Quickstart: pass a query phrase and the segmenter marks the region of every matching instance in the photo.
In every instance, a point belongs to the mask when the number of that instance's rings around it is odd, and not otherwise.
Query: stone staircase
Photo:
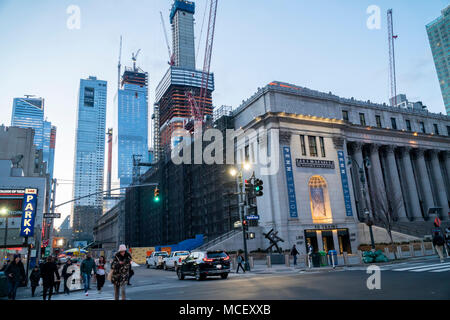
[[[434,227],[433,223],[434,219],[431,219],[427,221],[411,221],[403,222],[397,221],[393,223],[392,230],[401,233],[413,236],[420,238],[424,238],[426,236],[432,236],[432,230]],[[441,229],[444,230],[450,226],[450,221],[446,220],[441,222]],[[384,228],[384,225],[380,222],[375,221],[373,225]]]

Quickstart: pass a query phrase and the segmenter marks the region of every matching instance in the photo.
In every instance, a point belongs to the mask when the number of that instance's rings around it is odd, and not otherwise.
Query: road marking
[[[439,264],[423,265],[412,267],[396,269],[393,269],[393,271],[413,271],[414,269],[427,268],[433,267],[436,266],[442,267],[443,266],[450,266],[450,263],[443,263],[445,264],[440,263]]]
[[[450,271],[450,267],[448,268],[446,268],[437,270],[429,271],[432,272],[441,272]]]

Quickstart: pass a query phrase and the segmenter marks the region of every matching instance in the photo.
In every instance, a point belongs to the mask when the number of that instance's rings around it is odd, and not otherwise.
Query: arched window
[[[311,177],[308,184],[310,196],[311,211],[312,217],[314,221],[323,222],[323,220],[331,219],[331,212],[329,202],[329,198],[327,184],[324,178],[320,176],[316,175]]]

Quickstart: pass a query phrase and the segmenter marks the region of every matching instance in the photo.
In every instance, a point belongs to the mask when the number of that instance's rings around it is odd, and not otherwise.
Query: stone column
[[[387,196],[390,197],[390,201],[394,211],[400,221],[408,221],[405,208],[400,182],[395,157],[394,151],[394,147],[391,145],[386,148],[387,152],[387,161],[390,180],[390,193],[392,193]]]
[[[448,205],[447,194],[445,186],[444,179],[440,166],[438,155],[438,150],[430,150],[431,162],[431,170],[434,182],[431,182],[435,185],[435,189],[437,193],[438,204],[442,209],[442,214],[441,219],[448,220],[448,215],[449,209]]]
[[[363,211],[366,205],[364,198],[358,165],[364,168],[364,163],[362,151],[363,143],[357,142],[352,142],[353,159],[359,164],[353,167],[356,168],[356,172],[355,179],[357,182],[358,197],[360,205],[361,211]],[[366,174],[364,169],[363,173],[366,183],[366,189],[367,205],[370,212],[372,211],[370,205],[370,195],[368,194],[367,183],[367,179]],[[364,213],[360,211],[360,216],[363,218]]]
[[[412,166],[410,153],[411,147],[402,147],[401,150],[401,163],[403,167],[406,181],[406,185],[407,195],[406,194],[408,210],[411,217],[415,220],[423,221],[423,218],[420,207],[419,196],[416,184],[414,177],[414,172]]]
[[[323,251],[323,244],[322,231],[320,230],[316,230],[316,234],[318,247],[318,251]]]
[[[386,205],[387,203],[386,188],[383,180],[383,176],[379,154],[379,149],[380,145],[376,144],[370,144],[370,155],[371,169],[370,167],[371,182],[370,180],[372,194],[370,195],[375,197],[373,200],[375,204],[381,201],[383,201]],[[372,216],[376,215],[376,212],[371,211]],[[376,207],[372,209],[379,211]]]
[[[417,174],[419,177],[424,204],[425,215],[428,216],[428,210],[430,207],[434,207],[434,202],[432,194],[432,191],[425,161],[424,156],[425,149],[416,149],[416,160]]]
[[[446,150],[448,151],[444,151],[443,154],[444,161],[447,173],[446,179],[450,185],[450,150]],[[450,196],[450,190],[448,190],[448,196]],[[450,186],[449,187],[450,189]]]

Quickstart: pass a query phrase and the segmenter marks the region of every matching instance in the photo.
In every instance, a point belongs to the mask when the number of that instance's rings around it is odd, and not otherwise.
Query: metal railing
[[[238,229],[234,229],[226,233],[203,244],[195,249],[196,250],[204,250],[214,245],[230,238],[236,234],[239,233],[240,230]]]

